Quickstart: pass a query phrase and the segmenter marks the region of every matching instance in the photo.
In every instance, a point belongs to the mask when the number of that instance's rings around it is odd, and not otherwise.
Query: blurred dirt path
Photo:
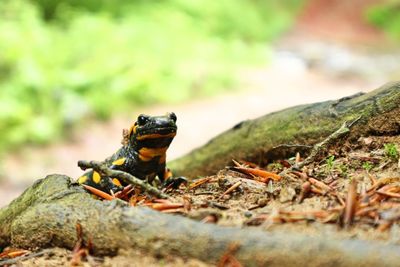
[[[371,90],[380,85],[358,79],[348,80],[341,80],[327,77],[307,69],[304,64],[295,60],[289,62],[285,58],[282,62],[277,59],[273,65],[265,69],[249,70],[242,73],[241,83],[244,90],[237,92],[207,99],[200,99],[192,102],[175,105],[165,105],[146,108],[140,111],[141,113],[154,114],[163,114],[169,111],[174,111],[178,118],[178,134],[171,146],[168,153],[169,159],[176,158],[205,143],[214,136],[233,126],[240,121],[253,118],[294,105],[339,98],[359,92]],[[0,208],[21,193],[21,191],[35,180],[52,173],[62,173],[76,178],[82,173],[75,163],[81,159],[90,159],[101,160],[113,153],[120,145],[122,129],[129,127],[138,114],[126,114],[126,116],[115,118],[108,122],[91,122],[82,129],[76,132],[71,140],[45,147],[26,147],[18,153],[6,156],[2,172],[9,175],[0,185]]]

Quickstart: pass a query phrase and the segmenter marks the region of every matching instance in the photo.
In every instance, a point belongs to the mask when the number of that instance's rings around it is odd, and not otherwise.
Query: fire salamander
[[[124,135],[125,142],[121,148],[110,157],[105,160],[106,163],[110,168],[127,172],[138,178],[152,183],[155,177],[158,176],[161,182],[165,183],[167,179],[171,178],[172,174],[166,167],[166,152],[169,146],[176,134],[177,130],[176,122],[177,118],[174,113],[168,113],[164,116],[150,116],[142,114],[138,116],[137,120]],[[122,190],[124,185],[118,179],[110,177],[103,177],[97,172],[93,170],[89,170],[77,179],[79,184],[85,184],[91,186],[108,193]]]

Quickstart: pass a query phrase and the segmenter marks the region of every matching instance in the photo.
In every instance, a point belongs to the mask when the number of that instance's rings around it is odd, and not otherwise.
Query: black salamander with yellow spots
[[[139,115],[136,121],[125,134],[124,139],[124,145],[114,154],[105,161],[110,168],[127,172],[138,178],[152,183],[157,175],[162,183],[172,176],[170,171],[166,167],[166,152],[169,146],[176,134],[177,130],[176,122],[177,118],[174,113],[168,113],[164,116],[157,116]],[[108,193],[122,190],[124,185],[117,179],[112,177],[103,177],[95,170],[88,171],[78,179],[78,184],[85,184],[91,186]]]

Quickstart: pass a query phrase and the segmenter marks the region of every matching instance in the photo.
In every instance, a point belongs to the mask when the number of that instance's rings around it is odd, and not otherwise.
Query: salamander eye
[[[169,118],[173,120],[175,123],[177,120],[177,118],[174,112],[170,112],[172,113],[169,113]]]
[[[141,114],[140,116],[139,114],[137,121],[138,125],[145,125],[148,121],[149,120],[148,116],[147,116],[143,114]]]

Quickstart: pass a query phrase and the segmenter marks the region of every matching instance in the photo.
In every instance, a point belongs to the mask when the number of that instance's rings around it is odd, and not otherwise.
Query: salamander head
[[[137,120],[134,124],[130,129],[128,134],[131,143],[149,143],[156,142],[160,145],[161,142],[164,146],[168,146],[176,134],[177,130],[176,122],[177,118],[175,114],[172,112],[162,116],[151,116],[142,114],[138,116]]]

